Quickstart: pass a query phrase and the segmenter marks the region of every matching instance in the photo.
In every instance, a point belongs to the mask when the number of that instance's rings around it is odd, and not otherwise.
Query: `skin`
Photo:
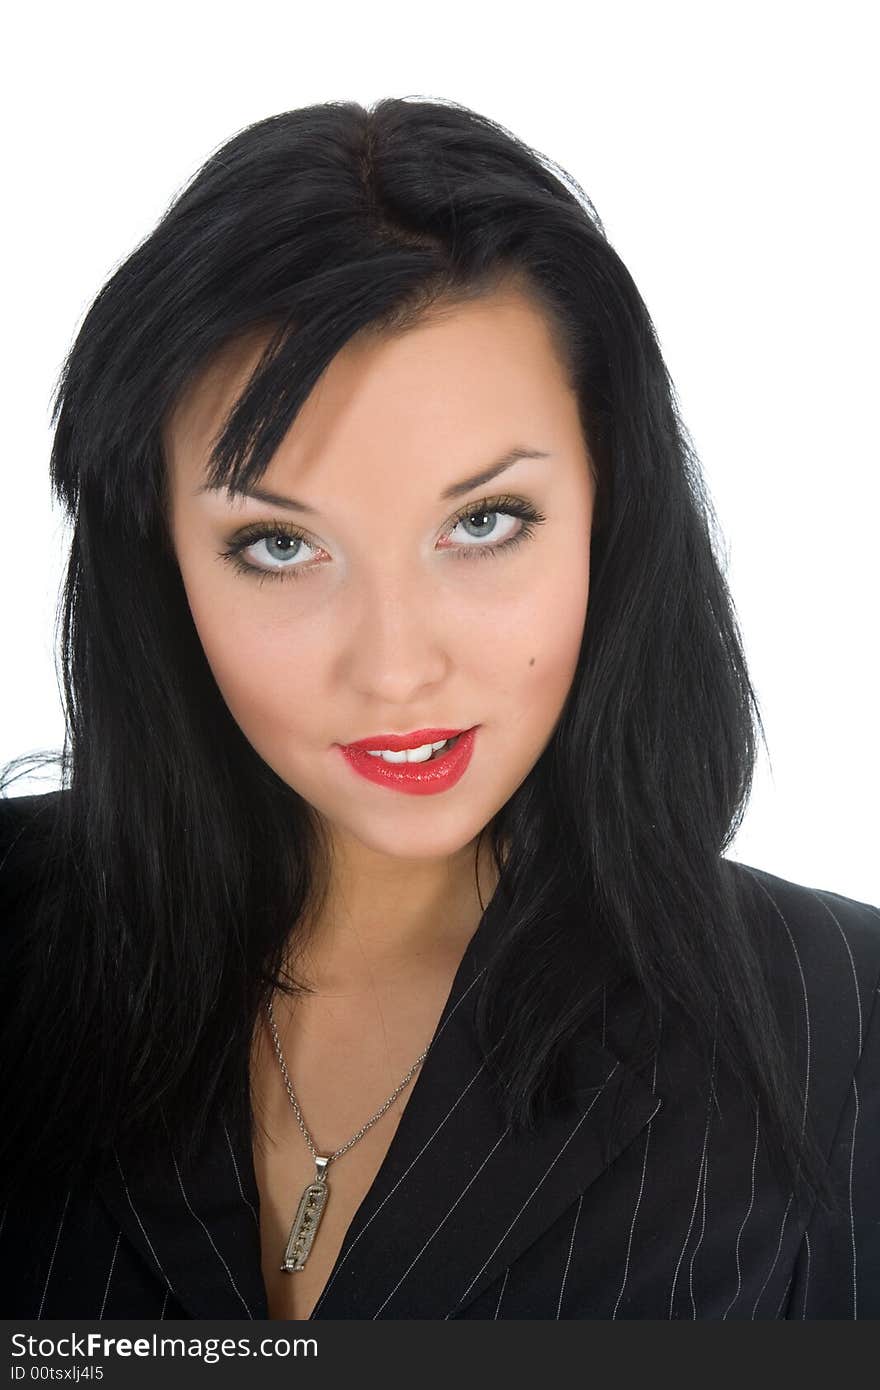
[[[171,538],[196,629],[223,698],[253,748],[329,825],[333,848],[333,885],[326,909],[309,938],[311,980],[329,996],[352,995],[377,977],[390,982],[421,967],[449,976],[481,917],[473,864],[477,837],[525,778],[552,736],[572,681],[588,608],[590,534],[596,488],[577,408],[543,314],[519,292],[507,287],[482,300],[431,312],[406,334],[361,334],[334,358],[274,457],[259,486],[317,508],[311,516],[220,492],[199,492],[211,444],[268,338],[255,332],[224,348],[178,403],[165,428]],[[334,745],[389,731],[480,725],[470,766],[454,789],[418,798],[372,784],[352,772]],[[217,555],[245,525],[259,521],[302,530],[305,545],[259,539],[240,558],[264,569],[287,567],[283,579],[240,574]],[[506,495],[530,502],[544,518],[523,543],[489,556],[476,554],[521,530],[524,522],[501,511],[483,523],[480,504]],[[551,457],[519,460],[498,477],[453,500],[440,501],[442,490],[486,467],[514,446],[546,451]],[[484,838],[479,867],[483,905],[497,883]]]

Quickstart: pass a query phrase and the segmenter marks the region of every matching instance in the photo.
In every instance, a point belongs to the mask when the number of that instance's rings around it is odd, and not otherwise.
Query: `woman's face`
[[[394,858],[423,859],[454,855],[474,839],[522,783],[549,741],[572,682],[585,622],[594,484],[577,408],[541,313],[510,290],[424,318],[417,328],[397,336],[366,336],[345,346],[314,389],[258,486],[290,504],[202,490],[210,445],[268,338],[252,336],[227,349],[179,403],[165,431],[173,544],[196,629],[224,701],[257,754],[328,821],[332,832]],[[355,771],[340,746],[369,737],[424,729],[476,730],[470,761],[458,780],[435,794],[413,794],[412,784],[376,783]],[[482,482],[458,489],[515,449],[535,451]],[[237,563],[221,555],[243,540]]]

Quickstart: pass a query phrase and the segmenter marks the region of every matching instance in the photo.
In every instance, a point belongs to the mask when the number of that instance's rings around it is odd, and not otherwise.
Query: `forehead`
[[[424,462],[449,447],[461,452],[463,434],[469,451],[497,451],[499,436],[550,418],[574,397],[551,327],[541,309],[517,290],[505,289],[466,303],[436,304],[406,330],[361,330],[335,355],[301,408],[282,447],[286,455],[297,457],[297,476],[303,476],[322,459],[356,453],[389,459],[415,454]],[[199,373],[175,405],[163,428],[166,461],[174,483],[197,485],[204,477],[210,451],[270,340],[271,328],[255,328],[225,345]]]

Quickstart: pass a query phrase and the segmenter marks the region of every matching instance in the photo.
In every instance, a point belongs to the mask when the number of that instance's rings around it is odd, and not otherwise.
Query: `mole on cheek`
[[[530,660],[529,665],[533,666],[535,662],[535,658],[533,656]]]

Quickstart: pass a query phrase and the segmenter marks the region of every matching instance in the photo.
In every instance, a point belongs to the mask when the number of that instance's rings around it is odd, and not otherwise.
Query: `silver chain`
[[[274,1043],[288,1096],[295,1111],[300,1128],[305,1138],[313,1158],[319,1157],[311,1136],[305,1125],[300,1108],[292,1088],[289,1075],[282,1051],[280,1039],[275,1021],[272,1000],[267,1001],[267,1010]],[[429,1049],[427,1047],[411,1068],[397,1088],[376,1113],[361,1129],[340,1148],[327,1157],[325,1167],[353,1146],[382,1116],[408,1083],[418,1067],[424,1060]]]

